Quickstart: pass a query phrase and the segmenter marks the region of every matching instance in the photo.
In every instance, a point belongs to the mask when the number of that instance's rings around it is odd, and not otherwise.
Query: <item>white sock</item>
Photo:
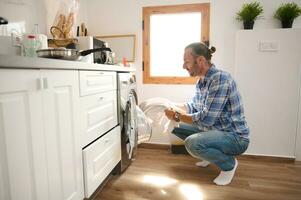
[[[221,171],[219,175],[215,178],[213,182],[218,185],[225,185],[229,184],[232,180],[234,176],[236,169],[238,165],[238,162],[236,158],[235,159],[235,164],[233,169],[229,171]]]
[[[201,167],[206,167],[211,163],[205,160],[204,160],[196,163],[195,164],[196,166]]]

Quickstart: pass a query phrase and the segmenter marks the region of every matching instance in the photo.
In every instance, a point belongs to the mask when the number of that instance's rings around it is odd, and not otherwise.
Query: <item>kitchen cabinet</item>
[[[79,111],[78,73],[77,71],[47,70],[42,70],[41,73],[46,88],[43,92],[44,116],[44,120],[47,155],[49,183],[49,188],[50,192],[49,197],[54,200],[60,199],[69,200],[82,199],[83,195],[82,164],[82,158],[80,144],[79,121],[78,115]]]
[[[1,69],[0,72],[0,155],[0,200],[7,200],[11,199],[16,200],[21,199],[25,200],[38,199],[48,199],[47,170],[45,143],[43,130],[42,93],[38,89],[39,70],[7,70]]]
[[[111,172],[121,159],[120,127],[118,126],[117,109],[117,93],[116,80],[117,74],[115,72],[87,71],[79,71],[80,93],[80,121],[81,143],[83,150],[83,156],[85,197],[90,198],[91,196]]]
[[[118,163],[121,159],[121,144],[120,128],[121,127],[117,126],[93,143],[83,150],[84,169],[85,189],[85,198],[89,198],[110,173],[112,170]]]
[[[79,71],[80,87],[80,96],[85,96],[102,92],[116,90],[117,88],[117,83],[116,76],[117,78],[116,72],[93,71],[88,71],[83,70]]]
[[[114,91],[110,91],[92,95],[83,97],[80,98],[80,109],[81,139],[82,147],[84,147],[114,127],[118,124],[117,113],[117,94],[116,90],[112,90]]]
[[[0,200],[9,200],[56,199],[83,199],[83,182],[82,159],[80,141],[78,112],[79,106],[79,89],[78,72],[74,70],[38,70],[0,69]]]

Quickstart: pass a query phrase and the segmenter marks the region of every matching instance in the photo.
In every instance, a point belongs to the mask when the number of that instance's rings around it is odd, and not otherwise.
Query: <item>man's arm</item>
[[[166,109],[165,111],[165,115],[171,120],[175,120],[175,116],[176,110],[179,114],[179,119],[180,121],[185,123],[192,124],[193,122],[192,117],[185,114],[189,113],[188,112],[188,108],[187,103],[174,103],[174,106],[177,108],[171,109]]]
[[[165,111],[165,115],[166,115],[168,119],[172,120],[176,120],[175,119],[176,112],[180,113],[179,114],[179,119],[180,121],[188,124],[192,124],[193,122],[192,117],[184,113],[185,112],[174,111],[176,110],[170,109],[166,109]]]
[[[186,104],[184,103],[174,103],[174,106],[178,109],[175,109],[179,112],[184,113],[188,113],[188,109]]]
[[[213,125],[215,121],[220,115],[223,109],[228,98],[229,92],[229,83],[226,79],[222,81],[218,78],[213,81],[213,82],[208,92],[209,92],[206,103],[202,110],[199,111],[191,114],[188,114],[188,112],[178,111],[180,113],[179,116],[180,121],[190,124],[195,124],[199,126],[200,127],[209,127]],[[166,115],[170,120],[175,120],[175,114],[176,110],[168,109],[164,111]],[[183,105],[186,106],[186,111],[188,111],[187,105]]]
[[[193,124],[194,123],[200,127],[204,127],[202,126],[208,127],[212,126],[220,115],[223,110],[226,103],[229,97],[230,87],[229,81],[224,77],[215,77],[211,85],[208,89],[208,96],[205,104],[202,110],[192,114],[188,115],[192,117]]]

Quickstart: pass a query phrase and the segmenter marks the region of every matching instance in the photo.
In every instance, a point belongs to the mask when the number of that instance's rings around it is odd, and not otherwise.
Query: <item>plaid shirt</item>
[[[196,92],[191,102],[187,102],[188,112],[191,117],[192,117],[194,125],[195,125],[202,131],[214,130],[218,130],[228,132],[234,132],[239,134],[244,137],[248,137],[249,133],[249,129],[245,120],[243,107],[240,94],[237,89],[235,82],[229,73],[219,70],[213,65],[212,65],[203,80],[200,79],[196,85]]]

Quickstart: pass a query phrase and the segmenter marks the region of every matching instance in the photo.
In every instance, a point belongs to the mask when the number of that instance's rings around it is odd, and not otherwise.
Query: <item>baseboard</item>
[[[165,144],[149,143],[141,143],[143,144],[139,144],[138,147],[138,148],[151,149],[159,149],[166,150],[170,150],[170,146],[169,144]]]
[[[278,162],[282,163],[280,162],[286,163],[291,162],[295,162],[295,158],[289,157],[284,157],[268,155],[261,155],[247,154],[243,154],[237,157],[244,158],[252,159],[254,160],[268,162],[275,162],[280,163]]]
[[[150,149],[154,149],[169,150],[174,154],[188,154],[186,150],[184,145],[173,145],[167,144],[149,143],[143,143],[138,146],[139,148]],[[258,160],[258,161],[273,162],[280,162],[286,163],[291,162],[295,162],[295,158],[291,157],[285,157],[270,155],[263,155],[247,154],[243,154],[237,157],[241,158],[244,159],[244,158]]]

